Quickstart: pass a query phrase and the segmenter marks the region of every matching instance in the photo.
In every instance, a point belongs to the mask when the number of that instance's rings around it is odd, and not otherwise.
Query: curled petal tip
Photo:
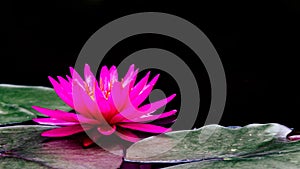
[[[104,128],[100,127],[97,128],[97,129],[101,134],[106,135],[110,135],[116,131],[116,127],[114,124],[113,126],[109,126]]]

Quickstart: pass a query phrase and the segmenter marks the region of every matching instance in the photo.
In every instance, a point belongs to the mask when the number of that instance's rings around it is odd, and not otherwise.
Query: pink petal
[[[159,77],[159,74],[155,76],[148,85],[145,86],[140,93],[132,102],[132,104],[136,107],[137,107],[142,103],[143,103],[146,98],[148,97],[152,90]]]
[[[100,112],[97,105],[91,98],[80,86],[75,83],[73,89],[73,94],[75,110],[77,111],[84,116],[88,117],[89,118],[95,118],[101,121],[102,120],[103,120],[102,114]]]
[[[32,108],[41,113],[50,117],[54,119],[56,119],[60,121],[64,121],[66,122],[79,124],[79,122],[85,124],[99,124],[100,122],[96,120],[87,118],[81,115],[72,113],[66,112],[59,110],[53,110],[36,106],[32,106]],[[48,118],[37,118],[40,119],[50,119]],[[53,124],[56,125],[61,125],[59,124]],[[37,121],[36,121],[36,122],[40,123]]]
[[[70,76],[66,75],[66,79],[67,78],[69,83],[72,83],[72,80]]]
[[[74,109],[74,105],[73,100],[71,95],[66,95],[65,93],[58,90],[54,89],[56,93],[62,100],[66,104],[73,109]]]
[[[130,98],[132,99],[136,98],[145,86],[146,85],[150,75],[150,70],[146,75],[146,76],[141,79],[133,88],[130,94]]]
[[[292,141],[296,141],[300,140],[300,135],[291,135],[293,136],[289,136],[288,139]]]
[[[107,67],[108,66],[103,66],[101,69],[100,74],[100,78],[109,77],[109,71]]]
[[[114,66],[111,66],[110,70],[109,68],[109,73],[110,75],[116,71],[117,70],[116,66],[112,65]]]
[[[64,102],[66,104],[73,109],[74,109],[74,105],[72,97],[64,95],[65,94],[60,93],[58,94],[57,92],[58,95]]]
[[[98,107],[100,111],[106,120],[111,110],[110,106],[108,102],[104,97],[102,92],[101,91],[98,86],[95,86],[95,99],[97,103]]]
[[[73,67],[69,67],[69,69],[71,77],[73,77],[73,72],[75,71]]]
[[[60,83],[61,88],[62,89],[58,91],[61,93],[63,93],[64,97],[65,97],[69,100],[70,100],[73,105],[72,98],[72,82],[69,82],[60,76],[57,76],[58,79]]]
[[[94,90],[95,88],[94,94],[95,98],[105,98],[104,94],[103,93],[99,87],[98,85],[94,84]]]
[[[136,142],[140,140],[141,140],[138,136],[132,133],[131,131],[118,129],[116,133],[121,139],[131,142]]]
[[[109,116],[108,117],[107,120],[109,120],[114,116],[119,113],[119,112],[115,106],[115,105],[112,94],[110,94],[108,100],[107,98],[107,102],[110,108],[110,112],[106,114]]]
[[[125,76],[124,75],[124,80],[125,80],[129,77],[131,77],[132,73],[133,75],[134,69],[134,64],[131,64]]]
[[[123,88],[122,83],[118,82],[117,82],[113,85],[111,93],[112,99],[109,100],[114,104],[114,105],[117,110],[119,112],[123,110],[123,109],[126,105],[129,100],[129,85],[128,85]]]
[[[101,124],[101,122],[94,119],[87,118],[81,115],[77,114],[76,113],[78,121],[82,124],[88,124],[97,125]]]
[[[135,83],[137,77],[138,71],[138,70],[137,68],[132,76],[132,79],[130,83],[129,89],[132,90],[133,87]]]
[[[141,131],[145,132],[154,133],[163,133],[171,131],[171,129],[169,128],[165,128],[163,127],[150,124],[136,123],[122,123],[117,125],[123,128],[127,128],[128,129]]]
[[[116,124],[116,123],[124,121],[128,119],[130,120],[131,119],[136,117],[132,117],[134,113],[135,115],[138,111],[137,109],[132,106],[128,106],[125,110],[119,113],[114,115],[110,120],[109,123],[112,124]],[[133,118],[128,118],[131,117]],[[137,117],[139,117],[138,115]]]
[[[129,82],[131,82],[134,75],[134,64],[132,64],[129,68],[128,72],[126,74],[123,79],[122,83],[123,87],[128,86],[126,85],[131,83]]]
[[[72,135],[78,133],[82,132],[85,130],[79,125],[72,125],[74,126],[69,126],[53,129],[46,131],[42,133],[42,136],[47,137],[63,137]]]
[[[35,118],[32,120],[40,124],[47,125],[56,125],[65,126],[76,125],[80,123],[78,122],[70,122],[64,121],[54,118]]]
[[[60,84],[54,79],[50,76],[48,76],[48,78],[55,89],[56,88],[61,89],[62,88]]]
[[[54,88],[54,90],[59,97],[68,105],[72,108],[74,108],[72,97],[72,95],[65,90],[63,88],[59,83],[50,76],[48,77]]]
[[[144,115],[145,117],[142,116],[138,118],[130,119],[131,120],[126,119],[120,122],[142,122],[153,121],[159,119],[165,118],[173,115],[176,114],[177,110],[174,110],[160,114],[156,115],[148,115],[150,116]]]
[[[100,76],[100,80],[99,85],[100,83],[100,88],[104,90],[102,91],[107,91],[109,88],[108,83],[109,85],[110,76],[108,68],[105,66],[104,65],[101,69]]]
[[[32,106],[32,108],[39,112],[52,118],[55,118],[63,121],[74,122],[78,122],[76,114],[63,111],[59,110],[53,110],[49,109],[36,106]]]
[[[78,83],[83,89],[85,84],[82,78],[81,77],[74,68],[70,67],[70,71],[72,76],[72,83],[74,83],[74,81]]]
[[[89,114],[89,111],[87,107],[85,106],[84,101],[82,97],[81,91],[81,87],[77,86],[79,85],[74,85],[73,88],[73,94],[74,108],[77,113],[82,114],[82,115],[87,117],[89,118],[93,118],[92,115]]]
[[[132,106],[129,107],[120,113],[116,115],[111,119],[110,123],[113,124],[118,123],[116,122],[121,122],[128,119],[129,120],[146,115],[149,113],[151,113],[162,107],[172,100],[176,95],[175,93],[167,98],[157,101],[153,103],[151,103],[141,107],[139,110],[134,109]]]
[[[94,74],[91,72],[90,67],[88,64],[85,64],[84,71],[85,81],[88,86],[89,90],[92,91],[93,91],[93,88],[96,81]]]
[[[72,87],[71,83],[66,80],[60,76],[57,76],[58,79],[62,88],[65,90],[66,90],[67,93],[70,93],[72,89]]]
[[[138,110],[142,111],[145,111],[149,113],[155,111],[160,108],[164,106],[173,99],[176,95],[177,94],[173,94],[167,98],[157,101],[153,103],[148,104],[143,106]]]
[[[110,77],[110,81],[113,83],[118,81],[118,75],[117,68],[114,66],[112,66],[109,71]]]

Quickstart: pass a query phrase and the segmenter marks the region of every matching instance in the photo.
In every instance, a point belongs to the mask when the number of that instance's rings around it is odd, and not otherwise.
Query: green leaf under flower
[[[75,138],[67,138],[52,140],[54,139],[48,139],[40,136],[41,132],[53,128],[53,127],[34,125],[29,125],[25,126],[18,126],[0,127],[0,168],[19,169],[25,168],[38,169],[42,168],[81,169],[115,168],[119,168],[122,162],[123,148],[116,145],[108,152],[97,146],[86,149],[82,148],[81,143]]]
[[[66,105],[61,101],[53,90],[54,89],[43,87],[26,86],[10,85],[0,84],[0,125],[2,125],[27,121],[37,117],[38,116],[45,116],[30,108],[34,105],[36,105],[53,109],[59,109],[68,111],[72,109]]]

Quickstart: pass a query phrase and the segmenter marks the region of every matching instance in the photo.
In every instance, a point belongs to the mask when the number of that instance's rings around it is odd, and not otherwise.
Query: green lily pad
[[[205,161],[188,163],[169,167],[166,167],[166,169],[194,169],[198,168],[205,169],[219,168],[226,169],[254,169],[252,168],[267,169],[271,168],[274,169],[299,169],[300,167],[300,153],[299,149],[296,151],[294,150],[295,146],[299,147],[300,146],[300,142],[296,142],[298,143],[293,143],[287,144],[284,146],[285,150],[285,152],[280,152],[280,151],[276,153],[266,154],[263,156],[259,156],[261,155],[245,158],[229,158],[224,160],[216,161]]]
[[[294,151],[300,150],[300,146],[295,146],[286,140],[286,136],[291,130],[285,126],[273,123],[269,124],[254,124],[235,129],[228,128],[217,125],[211,125],[205,126],[199,129],[193,130],[180,131],[170,132],[163,135],[155,136],[147,138],[136,143],[127,149],[125,160],[129,162],[152,163],[169,163],[190,162],[210,160],[221,160],[235,158],[243,158],[260,155],[289,151],[284,149],[287,144],[292,146]]]
[[[62,101],[60,99],[53,90],[54,89],[44,87],[22,86],[12,85],[8,85],[0,84],[0,125],[4,125],[6,124],[22,122],[30,120],[38,116],[45,116],[30,108],[34,105],[45,107],[53,109],[59,109],[67,111],[72,110]]]
[[[123,149],[119,146],[113,146],[109,152],[97,146],[86,149],[82,148],[81,144],[77,139],[71,138],[56,139],[56,140],[44,138],[40,136],[41,132],[53,128],[53,127],[34,125],[29,125],[25,126],[18,126],[0,127],[0,168],[14,168],[19,169],[24,168],[41,169],[39,168],[74,169],[88,169],[111,168],[119,168],[122,162]]]

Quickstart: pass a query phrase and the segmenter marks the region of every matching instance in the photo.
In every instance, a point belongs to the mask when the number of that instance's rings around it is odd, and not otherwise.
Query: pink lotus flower
[[[150,124],[153,120],[169,117],[175,114],[176,110],[171,111],[159,114],[152,114],[157,110],[165,105],[172,100],[175,96],[174,94],[164,99],[148,104],[143,105],[144,100],[148,97],[159,77],[158,74],[148,83],[150,72],[137,83],[135,85],[138,69],[134,70],[134,65],[131,65],[127,73],[123,79],[119,81],[116,67],[114,65],[109,69],[105,66],[101,69],[99,82],[98,82],[86,63],[84,71],[84,81],[80,76],[73,68],[70,68],[71,76],[66,76],[67,79],[58,76],[58,82],[49,76],[49,79],[52,84],[57,95],[68,105],[76,111],[76,113],[61,111],[63,110],[53,110],[41,107],[33,106],[34,109],[43,114],[49,116],[49,118],[35,118],[34,121],[40,124],[53,125],[61,126],[62,127],[49,130],[42,133],[42,136],[49,137],[61,137],[68,136],[82,132],[87,132],[92,133],[92,137],[84,139],[84,145],[87,146],[98,140],[101,135],[110,135],[114,133],[123,139],[134,143],[140,139],[135,133],[135,131],[156,134],[167,132],[172,130],[158,125]]]

